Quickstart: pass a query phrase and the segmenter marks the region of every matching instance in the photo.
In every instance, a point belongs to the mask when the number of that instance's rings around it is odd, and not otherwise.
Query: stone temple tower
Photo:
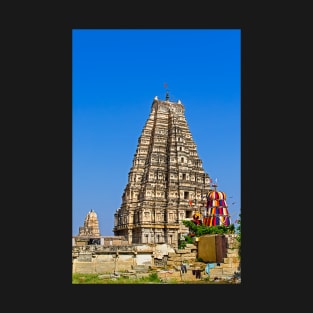
[[[184,113],[185,109],[180,100],[173,102],[169,100],[169,95],[167,91],[165,100],[160,100],[156,96],[152,103],[150,114],[140,135],[132,166],[128,174],[128,182],[123,192],[121,207],[117,209],[114,215],[114,226],[113,231],[115,236],[124,236],[129,244],[164,243],[177,247],[180,239],[188,233],[188,229],[183,225],[182,220],[192,220],[193,214],[205,209],[206,202],[205,197],[211,189],[209,176],[202,167],[202,162],[197,153],[197,147],[190,132]]]
[[[98,217],[95,211],[92,210],[88,212],[85,218],[84,225],[84,226],[79,227],[79,236],[100,236],[99,226]]]

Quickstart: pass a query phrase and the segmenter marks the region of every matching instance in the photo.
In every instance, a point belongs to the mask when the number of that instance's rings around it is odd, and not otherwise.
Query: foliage
[[[238,253],[240,258],[241,256],[241,214],[239,214],[239,219],[234,222],[238,224],[238,226],[236,228],[236,239],[239,243],[239,249]]]
[[[184,249],[186,247],[187,243],[185,240],[179,240],[178,245],[178,249]]]
[[[194,240],[192,236],[184,236],[184,240],[180,240],[178,245],[178,249],[183,249],[185,248],[187,244],[193,244],[194,242]]]
[[[157,273],[156,272],[152,272],[152,274],[151,272],[148,278],[150,282],[159,282],[160,280]]]
[[[186,243],[189,244],[193,244],[194,242],[194,241],[193,237],[188,236],[184,236],[185,238]]]
[[[183,220],[182,222],[185,226],[189,228],[189,233],[186,237],[184,235],[186,243],[193,243],[194,241],[194,237],[199,237],[206,234],[233,234],[236,232],[235,225],[233,224],[228,225],[230,226],[219,225],[215,226],[197,225],[192,221],[188,220]]]
[[[190,232],[188,237],[192,237],[194,236],[199,237],[206,234],[232,234],[235,232],[235,228],[234,224],[228,225],[230,226],[219,225],[215,226],[197,225],[192,221],[188,220],[183,220],[182,223],[187,227],[188,227]]]

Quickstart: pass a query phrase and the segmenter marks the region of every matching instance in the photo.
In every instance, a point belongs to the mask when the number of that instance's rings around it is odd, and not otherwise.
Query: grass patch
[[[148,275],[150,276],[142,277],[138,278],[125,276],[115,277],[109,277],[109,274],[105,275],[107,278],[103,278],[104,274],[88,274],[72,273],[72,284],[125,284],[123,285],[130,284],[232,284],[235,282],[225,281],[209,281],[209,279],[206,279],[194,281],[188,281],[184,280],[184,281],[173,279],[161,280],[158,276],[157,272],[153,272]]]
[[[73,273],[72,276],[72,284],[137,284],[158,283],[162,283],[159,278],[156,272],[153,272],[148,275],[150,276],[144,277],[136,278],[128,276],[122,277],[124,276],[118,277],[107,277],[103,278],[103,275],[99,274],[87,274]]]

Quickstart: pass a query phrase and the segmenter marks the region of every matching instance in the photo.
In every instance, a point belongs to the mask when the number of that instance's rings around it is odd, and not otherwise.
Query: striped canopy
[[[210,191],[207,195],[207,202],[205,215],[203,219],[203,224],[207,226],[213,226],[220,225],[229,226],[231,222],[228,210],[228,206],[226,202],[226,194],[225,192],[217,191]]]
[[[207,196],[208,199],[211,200],[226,200],[226,194],[225,192],[215,191],[210,191]]]

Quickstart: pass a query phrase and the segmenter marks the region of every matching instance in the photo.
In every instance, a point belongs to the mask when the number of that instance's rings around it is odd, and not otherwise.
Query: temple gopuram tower
[[[114,226],[113,231],[115,236],[124,236],[129,244],[164,243],[177,247],[179,240],[188,234],[188,229],[182,224],[182,220],[191,220],[195,212],[205,208],[206,202],[206,196],[211,189],[210,184],[211,179],[202,166],[202,162],[197,153],[197,147],[192,137],[184,114],[185,109],[180,100],[173,102],[169,100],[169,95],[167,91],[165,100],[160,100],[156,96],[152,103],[150,114],[139,137],[136,151],[134,155],[132,166],[128,174],[128,182],[123,192],[121,207],[117,209],[114,215]]]
[[[99,223],[97,215],[95,211],[92,210],[88,212],[85,218],[84,225],[84,226],[79,227],[79,235],[77,236],[89,236],[96,237],[100,236]]]

